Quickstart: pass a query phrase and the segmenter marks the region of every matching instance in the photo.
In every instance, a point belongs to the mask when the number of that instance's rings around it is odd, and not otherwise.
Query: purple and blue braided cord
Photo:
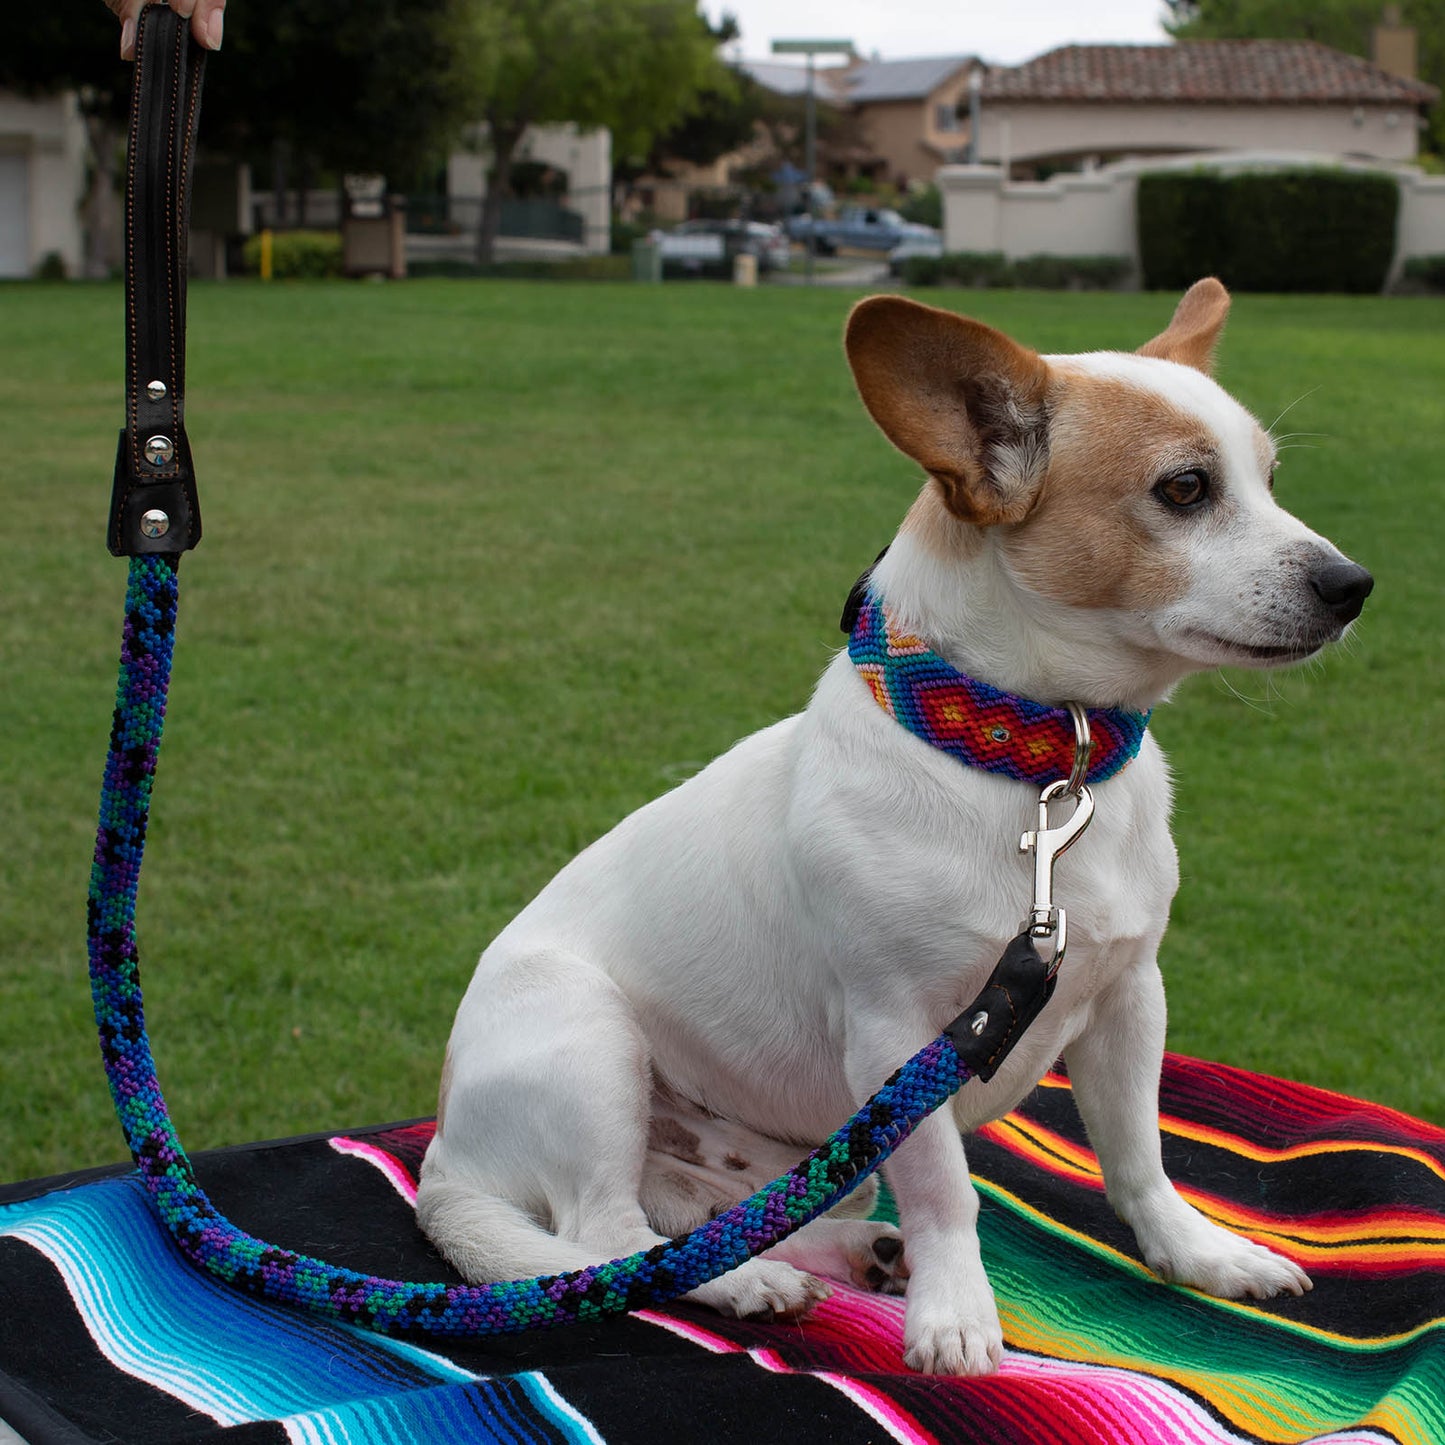
[[[104,779],[89,901],[90,974],[96,1021],[114,1105],[141,1179],[163,1223],[186,1258],[212,1274],[261,1297],[388,1333],[459,1338],[509,1333],[597,1318],[668,1301],[739,1265],[841,1201],[971,1075],[947,1037],[940,1036],[903,1065],[853,1117],[792,1170],[685,1236],[634,1255],[566,1274],[480,1286],[388,1280],[345,1269],[257,1240],[224,1217],[204,1194],[174,1128],[158,1081],[145,1027],[135,930],[135,908],[154,775],[166,704],[178,603],[176,558],[151,556],[131,560],[116,709]]]

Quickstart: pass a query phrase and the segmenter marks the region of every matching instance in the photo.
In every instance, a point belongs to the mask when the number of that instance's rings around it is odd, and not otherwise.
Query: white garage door
[[[30,273],[29,239],[29,177],[28,156],[21,154],[0,152],[0,277],[24,277]]]

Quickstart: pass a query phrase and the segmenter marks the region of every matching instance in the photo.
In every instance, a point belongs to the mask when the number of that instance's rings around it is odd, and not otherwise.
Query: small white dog
[[[634,813],[568,865],[485,951],[456,1017],[416,1205],[421,1226],[469,1281],[488,1282],[582,1268],[686,1231],[791,1167],[976,996],[1030,906],[1032,865],[1017,844],[1038,811],[1038,788],[960,762],[899,725],[844,651],[827,668],[806,711],[748,738],[683,785]],[[1271,499],[1274,444],[1260,425],[1207,375],[1230,297],[1209,279],[1187,292],[1166,331],[1137,352],[1042,357],[979,322],[892,296],[860,302],[847,324],[846,351],[865,405],[889,439],[930,475],[869,586],[892,624],[972,678],[1041,704],[1148,710],[1189,673],[1225,664],[1264,667],[1299,661],[1339,638],[1361,609],[1372,579]],[[1113,1204],[1156,1274],[1227,1298],[1304,1292],[1311,1282],[1297,1265],[1214,1224],[1180,1199],[1163,1173],[1156,1112],[1166,1009],[1156,954],[1178,878],[1164,756],[1149,734],[1135,762],[1095,788],[1095,821],[1057,876],[1071,937],[1054,996],[991,1081],[972,1080],[885,1165],[903,1230],[830,1215],[690,1296],[731,1315],[799,1314],[827,1292],[817,1274],[906,1293],[905,1358],[920,1371],[983,1374],[999,1365],[1003,1336],[974,1230],[979,1206],[959,1136],[1007,1112],[1062,1054]]]

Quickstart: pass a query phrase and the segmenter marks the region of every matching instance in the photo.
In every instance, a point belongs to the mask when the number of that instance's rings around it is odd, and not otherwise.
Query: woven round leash
[[[947,1030],[901,1067],[847,1122],[793,1169],[687,1235],[636,1254],[566,1274],[484,1285],[398,1281],[358,1273],[257,1239],[224,1217],[205,1194],[169,1117],[146,1031],[135,926],[138,888],[170,677],[177,617],[179,555],[199,539],[199,513],[182,419],[185,197],[200,75],[186,70],[187,28],[162,5],[147,5],[140,22],[128,200],[128,428],[122,432],[108,538],[113,552],[131,557],[115,712],[103,783],[88,908],[90,980],[103,1059],[115,1109],[145,1190],[180,1252],[200,1269],[259,1296],[386,1332],[451,1337],[503,1334],[591,1319],[668,1301],[736,1267],[841,1201],[970,1077],[989,1078],[1051,993],[1054,980],[1025,934],[1013,941],[984,990]],[[149,156],[164,182],[157,223],[136,208]],[[168,286],[170,327],[154,324],[145,297]],[[169,239],[147,262],[146,228]],[[156,122],[154,132],[134,129],[145,100]],[[170,101],[155,100],[161,84],[170,86]],[[146,435],[163,424],[172,435]]]
[[[258,1295],[389,1332],[452,1336],[508,1333],[608,1315],[667,1301],[742,1263],[841,1201],[929,1115],[975,1073],[990,1077],[1011,1039],[976,1026],[979,1013],[994,1006],[986,991],[948,1031],[917,1053],[835,1133],[789,1172],[688,1235],[628,1257],[567,1274],[481,1286],[394,1281],[336,1267],[256,1239],[225,1218],[203,1192],[169,1117],[145,1028],[135,925],[136,901],[171,668],[178,600],[177,558],[151,555],[131,560],[116,708],[105,772],[89,903],[90,972],[96,1021],[115,1108],[145,1188],[183,1255],[205,1270]]]

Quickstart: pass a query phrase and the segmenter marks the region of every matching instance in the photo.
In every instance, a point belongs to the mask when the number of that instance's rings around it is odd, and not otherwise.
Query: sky
[[[825,0],[704,0],[703,10],[714,23],[725,10],[733,14],[741,26],[741,42],[729,51],[747,59],[767,59],[773,39],[849,40],[862,55],[892,59],[951,54],[977,54],[990,61],[1016,63],[1070,41],[1164,42],[1167,38],[1159,20],[1167,12],[1163,0],[981,0]]]

